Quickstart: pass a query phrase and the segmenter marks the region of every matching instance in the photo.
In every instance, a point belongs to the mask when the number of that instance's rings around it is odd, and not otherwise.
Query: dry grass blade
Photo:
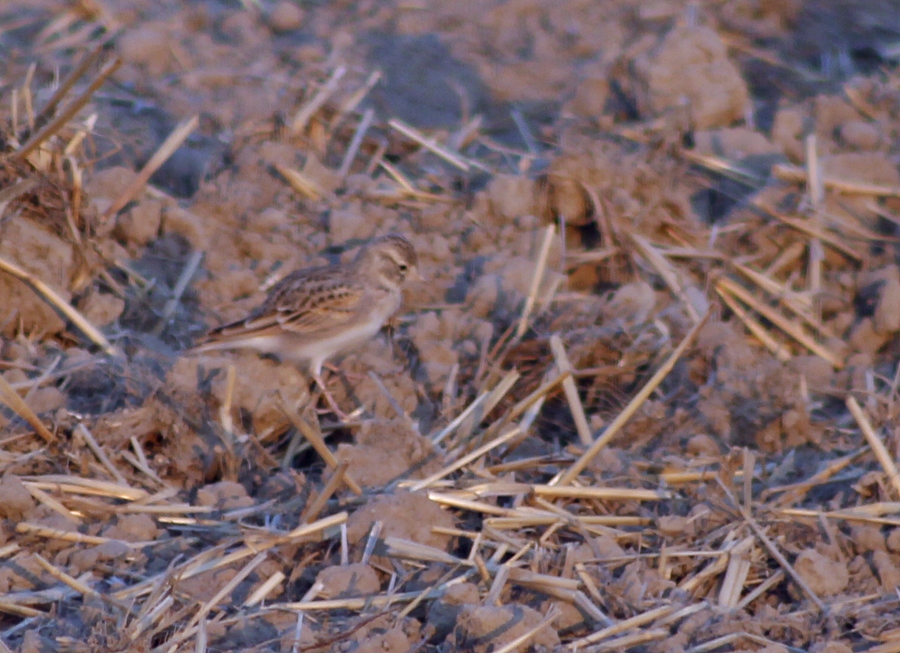
[[[728,565],[718,593],[719,605],[731,609],[737,606],[751,568],[751,563],[748,554],[755,542],[754,537],[748,537],[729,549]]]
[[[626,407],[607,428],[604,432],[578,460],[570,466],[568,470],[552,482],[551,485],[569,485],[588,465],[600,451],[614,436],[648,398],[670,372],[692,342],[708,318],[708,313],[700,322],[696,323],[665,362]]]
[[[574,379],[570,376],[563,381],[563,389],[576,427],[576,431],[583,446],[589,446],[593,439],[585,413]],[[572,372],[572,368],[561,339],[558,334],[553,334],[550,339],[550,344],[556,365],[561,372]]]
[[[623,636],[588,648],[587,651],[601,653],[599,652],[612,651],[621,652],[637,646],[651,642],[658,641],[668,638],[671,634],[669,629],[657,628]]]
[[[401,603],[414,600],[421,596],[421,592],[413,591],[388,595],[368,596],[357,598],[336,599],[315,601],[288,602],[277,605],[275,609],[298,611],[315,611],[360,610],[368,608],[382,608],[397,603]],[[425,598],[436,598],[441,590],[437,589]]]
[[[74,433],[80,435],[91,450],[104,467],[108,470],[115,480],[118,485],[128,486],[128,484],[123,475],[118,471],[104,451],[96,441],[88,429],[83,424],[79,424],[74,428]]]
[[[0,257],[0,270],[9,273],[25,283],[35,291],[39,296],[73,323],[77,329],[96,345],[112,356],[119,356],[118,350],[108,341],[106,337],[72,306],[57,293],[42,281],[18,266]]]
[[[510,514],[511,510],[491,504],[467,499],[433,491],[428,493],[428,498],[438,504],[478,513],[500,515],[505,516]]]
[[[373,108],[368,108],[364,113],[362,118],[347,149],[338,173],[341,178],[346,177],[363,141],[366,133],[374,120],[375,114]]]
[[[279,164],[275,164],[275,168],[294,189],[304,197],[311,200],[316,201],[320,200],[324,193],[317,183],[307,177],[298,170],[284,166]]]
[[[829,362],[837,369],[842,369],[844,362],[840,357],[829,349],[815,341],[813,337],[809,335],[803,327],[757,299],[750,293],[738,284],[727,278],[721,278],[716,285],[716,290],[726,292],[750,306],[807,349]]]
[[[722,157],[700,153],[690,150],[683,150],[680,154],[686,159],[710,170],[719,173],[755,188],[759,188],[765,183],[765,179],[749,169],[744,168]]]
[[[97,76],[82,93],[28,140],[19,150],[15,151],[12,155],[20,159],[24,159],[73,118],[90,100],[93,95],[107,79],[111,75],[119,68],[122,62],[117,58],[105,65]]]
[[[451,201],[450,199],[440,195],[419,190],[414,185],[399,169],[386,160],[382,158],[377,161],[377,165],[384,169],[396,182],[400,187],[394,191],[390,191],[386,192],[382,195],[375,195],[372,197],[382,197],[390,200],[394,200],[406,197],[416,200],[427,201]]]
[[[499,425],[508,423],[516,419],[531,408],[535,404],[539,401],[543,400],[548,394],[572,375],[570,371],[563,371],[543,383],[539,387],[515,405],[504,418],[493,424],[491,428],[495,428]]]
[[[197,625],[197,632],[194,653],[206,653],[208,644],[208,637],[207,622],[204,617]]]
[[[26,401],[13,389],[2,375],[0,375],[0,400],[29,424],[39,436],[49,443],[55,442],[56,438],[43,423],[28,405]]]
[[[757,198],[751,202],[756,208],[786,224],[828,245],[853,261],[860,262],[865,259],[860,253],[846,244],[838,237],[823,230],[817,225],[808,220],[790,217],[773,208],[761,203]]]
[[[8,602],[0,598],[0,613],[3,613],[16,616],[20,616],[24,618],[31,618],[43,616],[47,616],[51,613],[13,603]],[[5,650],[11,652],[11,651],[3,645]]]
[[[677,298],[681,300],[683,306],[693,322],[698,323],[701,317],[684,288],[680,276],[671,263],[660,251],[644,238],[637,234],[631,234],[632,241],[637,245],[644,257],[663,279]]]
[[[823,176],[820,183],[828,189],[847,194],[856,195],[871,195],[881,197],[900,197],[900,187],[896,187],[877,184],[847,181],[833,177]],[[781,180],[798,183],[806,182],[808,178],[807,172],[800,167],[784,164],[776,164],[772,170],[772,174]]]
[[[738,640],[744,636],[740,633],[732,633],[705,642],[697,646],[687,649],[686,653],[704,653],[726,645]]]
[[[386,537],[383,541],[385,549],[384,554],[392,557],[431,562],[437,562],[450,565],[463,565],[465,561],[445,552],[441,549],[405,539],[393,537]]]
[[[455,429],[484,405],[484,410],[480,410],[480,414],[486,414],[496,402],[500,400],[512,387],[521,376],[513,369],[499,382],[491,392],[483,392],[465,409],[445,427],[431,438],[433,444],[439,444]]]
[[[41,489],[31,484],[26,483],[25,486],[34,499],[48,508],[77,524],[81,524],[83,520],[80,515],[73,512],[60,502]]]
[[[585,646],[595,644],[611,637],[635,628],[648,624],[665,617],[674,612],[674,608],[670,606],[662,606],[637,615],[600,630],[592,634],[577,640],[570,642],[566,647],[572,650],[578,650]]]
[[[459,459],[450,465],[438,471],[426,478],[414,484],[409,490],[414,492],[425,488],[444,477],[465,466],[497,447],[509,441],[520,434],[521,430],[517,427],[513,427],[509,431],[485,444]]]
[[[100,593],[84,584],[84,583],[59,569],[50,563],[39,554],[35,553],[33,555],[34,561],[52,576],[83,596],[105,601],[110,602],[120,607],[123,607],[111,598],[100,594]]]
[[[270,594],[287,578],[284,573],[278,570],[271,576],[244,601],[243,607],[248,608],[252,607],[262,602]]]
[[[867,447],[862,447],[856,451],[843,457],[830,462],[827,466],[805,481],[800,482],[785,486],[767,488],[761,495],[761,500],[765,501],[771,494],[784,491],[786,493],[773,501],[770,505],[785,506],[798,502],[809,489],[824,483],[834,475],[849,465],[869,449]]]
[[[315,114],[336,91],[339,83],[347,71],[346,66],[339,66],[332,74],[326,82],[306,105],[303,106],[295,115],[290,125],[291,133],[298,134],[303,131],[309,121]]]
[[[881,439],[875,431],[862,408],[854,397],[850,396],[846,399],[846,404],[861,430],[878,461],[888,478],[897,498],[900,498],[900,473],[893,459]]]
[[[199,124],[199,117],[195,115],[179,124],[165,140],[147,162],[132,182],[103,213],[102,220],[108,221],[137,196],[150,178],[181,145],[196,128]]]
[[[566,254],[566,265],[567,269],[572,269],[584,264],[598,264],[608,259],[621,253],[622,249],[618,247],[612,246],[601,249],[584,252],[574,252]],[[668,249],[665,254],[672,256],[674,254]]]
[[[221,564],[226,565],[249,556],[251,552],[239,551],[225,555],[225,551],[235,542],[225,542],[211,547],[199,553],[192,558],[178,565],[173,564],[166,570],[131,586],[113,593],[114,598],[123,601],[132,601],[142,596],[148,596],[152,599],[160,597],[165,589],[176,577],[184,580],[204,571],[216,568]],[[147,613],[153,609],[154,601],[150,600],[143,605],[142,612]]]
[[[306,523],[316,519],[321,512],[327,505],[328,501],[341,485],[346,482],[345,475],[350,462],[344,461],[339,464],[326,484],[314,501],[307,506],[301,519],[301,522]]]
[[[145,499],[150,496],[146,490],[116,483],[90,478],[68,475],[47,474],[39,476],[23,477],[27,487],[32,486],[47,490],[56,490],[67,493],[92,495],[134,501]]]
[[[368,94],[382,78],[382,71],[376,70],[370,74],[365,83],[345,100],[341,105],[336,118],[332,123],[332,132],[334,129],[334,125],[345,115],[355,110]]]
[[[551,245],[555,237],[556,229],[555,225],[551,225],[546,228],[537,259],[528,296],[516,329],[516,337],[521,338],[525,333],[530,315],[535,305],[541,282],[543,278]]]
[[[203,619],[245,579],[260,565],[266,560],[269,554],[265,550],[251,560],[220,589],[210,600],[203,604],[199,610],[187,625],[186,629],[190,629]]]
[[[552,589],[574,591],[578,590],[579,586],[579,581],[572,579],[561,578],[555,575],[538,573],[530,570],[512,566],[504,563],[508,569],[508,577],[510,581],[520,585],[544,591],[549,591]],[[500,566],[491,561],[488,568],[496,568]]]
[[[103,46],[99,46],[83,57],[65,79],[61,82],[47,102],[35,117],[35,125],[43,125],[65,96],[86,73],[93,66],[99,61],[103,53]]]
[[[806,246],[803,242],[795,241],[782,250],[778,255],[767,267],[764,274],[766,278],[772,277],[789,267],[801,258],[806,253]],[[738,265],[738,269],[750,269],[745,266]]]
[[[811,314],[813,303],[807,294],[801,295],[790,290],[769,277],[741,264],[735,264],[735,268],[749,280],[762,288],[771,295],[776,298],[805,321],[825,338],[837,338],[837,335],[818,318]]]
[[[21,522],[16,525],[16,532],[45,538],[84,544],[95,546],[119,541],[107,537],[87,535],[76,531],[65,531],[27,522]],[[135,542],[131,543],[124,543],[130,548],[140,548],[148,544],[145,542]]]
[[[741,610],[768,591],[770,589],[781,582],[785,576],[784,570],[779,570],[746,595],[738,604],[734,606],[734,610]]]
[[[279,404],[283,412],[297,429],[307,440],[328,466],[333,470],[337,470],[339,464],[334,455],[325,443],[320,433],[315,429],[304,419],[289,408],[284,401],[279,398]],[[351,491],[359,496],[362,496],[362,490],[358,484],[348,475],[344,474],[343,478],[347,486]]]
[[[74,590],[67,586],[58,586],[41,590],[37,590],[31,591],[27,590],[10,592],[2,594],[2,600],[8,604],[29,605],[38,605],[56,603],[77,594]],[[82,583],[87,581],[92,577],[89,571],[75,579]]]
[[[678,586],[678,590],[689,594],[697,592],[711,581],[725,572],[729,564],[729,559],[728,550],[731,544],[725,543],[719,551],[710,552],[718,556],[715,559],[697,572],[682,579]]]
[[[175,600],[171,595],[167,595],[168,585],[161,582],[157,585],[157,590],[148,599],[137,616],[130,625],[126,632],[129,639],[132,643],[139,638],[143,633],[156,625],[174,605]]]
[[[753,530],[757,537],[784,569],[802,589],[823,613],[827,612],[827,608],[821,600],[803,578],[796,571],[780,551],[777,546],[763,531],[756,521],[748,514],[744,510],[744,518]]]
[[[806,167],[806,181],[811,202],[814,209],[818,208],[824,198],[824,187],[819,159],[817,152],[817,141],[815,133],[809,133],[805,139]]]
[[[540,631],[549,626],[553,620],[557,618],[557,610],[552,606],[544,618],[536,625],[522,634],[494,651],[493,653],[511,653],[518,650],[532,640]]]
[[[535,513],[531,514],[519,514],[515,516],[490,518],[485,520],[485,524],[497,530],[516,530],[541,526],[563,525],[569,523],[582,527],[589,532],[598,532],[598,534],[608,534],[604,529],[611,527],[645,527],[653,524],[653,519],[635,516],[619,515],[605,515],[582,517],[569,516],[565,517],[551,513]],[[446,500],[447,504],[462,508],[467,507]],[[489,512],[480,504],[481,512]],[[494,511],[499,514],[501,509]]]
[[[500,605],[500,596],[509,578],[510,566],[507,562],[499,566],[494,574],[492,583],[486,596],[484,597],[483,602],[486,605]]]
[[[537,496],[548,498],[561,498],[634,501],[656,501],[671,498],[671,493],[660,490],[650,490],[623,488],[579,487],[567,485],[535,485],[532,490]]]
[[[347,521],[348,517],[348,512],[341,512],[309,524],[304,524],[299,526],[279,539],[288,542],[294,542],[302,540],[312,535],[319,534],[323,535],[327,532],[339,527]]]
[[[391,119],[388,124],[392,128],[409,138],[464,172],[468,172],[470,168],[468,162],[439,144],[435,140],[426,137],[413,127],[398,119]]]
[[[183,295],[195,273],[203,259],[204,253],[198,250],[191,253],[186,264],[173,289],[171,298],[168,300],[164,307],[159,320],[153,332],[157,335],[161,334],[165,328],[170,318],[174,315]]]
[[[785,346],[785,345],[779,342],[766,331],[764,327],[752,318],[735,299],[722,288],[717,286],[716,291],[722,300],[735,315],[747,328],[756,338],[760,340],[773,355],[780,361],[785,362],[791,360],[792,356]]]

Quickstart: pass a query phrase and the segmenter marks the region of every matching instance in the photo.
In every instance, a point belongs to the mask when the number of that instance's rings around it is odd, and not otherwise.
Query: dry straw
[[[625,224],[597,187],[583,184],[602,243],[596,251],[564,252],[560,265],[594,265],[614,285],[624,280],[650,283],[664,309],[637,326],[597,317],[571,325],[568,307],[588,310],[597,297],[571,291],[560,297],[545,277],[553,241],[573,235],[565,220],[539,230],[528,297],[504,334],[491,333],[442,385],[448,396],[427,438],[440,449],[440,469],[398,486],[423,495],[459,519],[454,527],[434,528],[432,534],[466,541],[467,553],[397,537],[386,522],[374,521],[364,542],[351,543],[350,514],[366,500],[363,490],[327,444],[316,421],[281,405],[290,425],[328,467],[322,478],[304,477],[306,495],[224,510],[193,503],[166,464],[168,430],[148,437],[128,423],[128,409],[111,421],[37,416],[29,406],[34,390],[65,382],[72,370],[23,362],[27,383],[0,381],[2,401],[32,429],[0,436],[0,468],[13,470],[39,509],[78,529],[55,528],[31,518],[16,523],[16,539],[0,548],[0,560],[30,556],[49,588],[0,593],[0,611],[23,621],[48,619],[61,603],[73,601],[113,613],[128,646],[162,651],[211,649],[215,633],[279,611],[297,612],[280,646],[298,648],[323,624],[346,633],[377,618],[394,627],[443,598],[452,586],[472,582],[483,605],[501,604],[509,595],[572,606],[582,619],[561,636],[567,650],[620,651],[665,641],[684,620],[702,612],[737,616],[797,588],[800,599],[790,618],[816,613],[845,616],[881,608],[881,595],[821,598],[793,565],[786,532],[838,533],[832,523],[900,528],[900,473],[878,428],[894,415],[898,380],[871,380],[868,407],[832,388],[845,403],[836,437],[858,440],[809,478],[789,484],[770,476],[771,455],[686,455],[669,446],[663,459],[646,457],[646,441],[624,442],[607,460],[598,456],[632,423],[680,362],[687,369],[685,387],[702,386],[714,363],[688,354],[708,318],[698,296],[738,324],[784,364],[809,351],[840,370],[847,345],[819,305],[840,265],[866,267],[871,257],[849,238],[874,239],[871,229],[820,213],[829,192],[895,196],[897,189],[830,179],[810,146],[806,170],[782,166],[774,174],[811,189],[813,216],[778,209],[757,196],[754,215],[693,233],[669,215],[652,233],[640,232],[639,219]],[[377,71],[354,84],[347,68],[337,67],[291,115],[292,139],[323,144],[342,177],[364,166],[378,189],[365,198],[391,206],[459,205],[459,199],[433,179],[434,156],[456,171],[490,170],[509,161],[527,170],[535,155],[501,145],[481,133],[477,116],[450,135],[425,133],[397,119],[381,122],[360,104],[381,76]],[[17,90],[15,125],[34,124],[33,135],[7,155],[8,161],[44,161],[52,143],[115,68],[112,61],[67,105],[65,99],[100,58],[96,51],[72,72],[37,113],[29,86]],[[241,434],[233,385],[240,369],[231,367],[215,427],[227,452],[216,473],[235,479],[276,469],[290,436]],[[325,584],[303,585],[322,565],[358,561],[386,572],[385,589],[370,595],[322,598]],[[876,462],[886,496],[827,508],[811,505],[811,490],[871,472]],[[181,124],[104,214],[109,218],[144,192],[163,198],[148,179],[198,125],[195,117]],[[0,268],[24,281],[105,353],[116,353],[108,340],[43,281],[1,258]],[[48,546],[123,548],[125,562],[103,562],[86,574],[73,573],[66,556],[40,556]],[[164,534],[152,542],[119,542],[99,526],[115,515],[148,517]],[[651,597],[612,596],[604,578],[624,578],[633,571],[672,584]],[[685,152],[688,162],[759,188],[767,181],[725,159]],[[93,121],[69,128],[64,149],[72,164],[62,178],[80,188],[85,163],[79,154]],[[275,166],[302,202],[331,201],[330,192],[295,168]],[[721,637],[698,634],[692,653],[739,645],[767,646],[768,639],[738,631]],[[722,242],[751,238],[755,230],[778,245],[778,252],[737,257]],[[520,636],[498,648],[505,653],[531,645],[561,612],[554,606]],[[158,324],[172,316],[201,262],[199,253],[187,262]],[[26,176],[0,191],[0,206],[9,207],[38,186]],[[685,333],[668,353],[644,349],[647,333]],[[669,441],[694,436],[674,410],[658,433]],[[126,561],[177,550],[167,569],[137,569]],[[81,247],[90,245],[88,233],[77,228],[81,208],[72,200],[68,228]],[[616,132],[651,143],[662,121]],[[188,590],[198,578],[216,584],[200,600]],[[798,395],[812,406],[816,395],[805,378]],[[373,378],[403,418],[409,420],[376,374]],[[114,576],[122,585],[110,594],[99,580]],[[120,262],[128,283],[148,285]],[[871,206],[872,213],[900,222],[886,207]],[[608,423],[596,438],[590,427],[592,417]],[[881,653],[900,649],[884,639],[873,647]],[[691,411],[703,398],[691,397],[676,408]],[[521,115],[515,115],[523,134],[534,140]],[[428,581],[406,592],[424,569]],[[397,142],[412,154],[396,160]],[[610,472],[617,462],[627,463],[628,472]],[[300,478],[288,463],[279,474]],[[855,497],[849,482],[841,497]]]

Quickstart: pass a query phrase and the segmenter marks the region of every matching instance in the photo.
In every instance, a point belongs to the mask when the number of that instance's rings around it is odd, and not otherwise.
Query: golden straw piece
[[[516,426],[504,434],[492,440],[459,459],[450,465],[436,472],[430,476],[418,482],[410,488],[411,493],[425,488],[444,477],[461,468],[485,454],[491,450],[505,443],[520,434],[520,429]]]
[[[322,188],[313,180],[309,178],[300,171],[296,169],[287,167],[279,164],[275,164],[275,168],[284,178],[289,183],[292,188],[306,198],[315,201],[320,200],[324,194]]]
[[[592,436],[582,403],[577,390],[574,378],[570,376],[563,380],[563,388],[576,428],[579,439],[584,446],[589,446],[592,441]],[[565,348],[559,335],[554,333],[550,339],[550,345],[557,366],[561,372],[572,372],[572,367],[566,353]]]
[[[551,225],[546,228],[536,264],[529,293],[519,321],[516,330],[516,337],[521,338],[525,333],[530,314],[534,307],[537,297],[541,282],[543,278],[549,253],[556,231],[555,225]]]
[[[546,615],[539,623],[521,635],[515,638],[500,648],[495,650],[494,653],[511,653],[514,651],[522,650],[521,648],[529,642],[543,629],[549,626],[558,616],[556,606],[551,606]]]
[[[634,398],[607,428],[604,432],[578,460],[570,466],[568,470],[549,484],[554,485],[569,485],[581,473],[600,451],[611,440],[666,377],[693,341],[708,318],[708,313],[688,332],[682,341],[656,373],[651,378]]]
[[[667,491],[626,488],[582,487],[554,485],[534,485],[533,490],[537,496],[547,498],[561,498],[607,500],[656,501],[671,498],[671,494]]]
[[[682,282],[681,276],[669,260],[654,246],[646,239],[636,234],[631,234],[631,238],[643,255],[645,259],[663,279],[675,296],[680,299],[686,311],[694,323],[699,322],[701,318],[686,292]]]
[[[0,377],[0,400],[21,417],[32,427],[39,436],[49,443],[55,442],[56,438],[52,432],[48,429],[20,395],[9,384],[1,374]]]
[[[756,338],[760,340],[779,361],[786,362],[791,360],[792,356],[785,346],[779,342],[766,331],[764,327],[751,317],[741,306],[734,297],[727,293],[724,289],[717,286],[716,291],[722,300],[736,316]]]
[[[82,93],[28,140],[23,146],[12,155],[20,159],[24,159],[50,137],[59,130],[81,110],[90,100],[93,95],[106,80],[111,75],[120,67],[122,61],[116,58],[105,65],[98,75]]]
[[[338,461],[326,444],[320,433],[315,429],[304,419],[288,407],[281,397],[279,397],[279,404],[283,412],[297,429],[307,440],[328,466],[328,467],[336,471],[339,465]],[[356,495],[361,496],[363,491],[358,484],[349,476],[345,473],[343,479],[348,488]]]
[[[823,176],[821,182],[824,187],[840,193],[859,195],[872,195],[882,197],[900,197],[900,187],[889,186],[869,183],[846,181],[833,177]],[[806,182],[808,178],[807,172],[803,168],[786,164],[776,164],[772,170],[773,176],[785,181],[800,183]]]
[[[410,125],[398,119],[391,119],[388,123],[389,126],[419,144],[426,149],[463,171],[468,172],[471,166],[464,159],[438,143],[433,139],[427,137]]]
[[[887,475],[897,497],[900,498],[900,473],[893,459],[884,444],[875,431],[862,408],[854,397],[850,395],[845,402],[847,406],[857,423],[883,469]]]
[[[340,66],[332,72],[331,76],[307,104],[302,107],[295,115],[291,122],[290,127],[292,133],[297,134],[302,131],[313,116],[337,90],[338,84],[348,70],[345,66]]]
[[[8,273],[25,283],[55,309],[61,313],[79,329],[88,339],[101,348],[108,354],[112,356],[120,355],[118,351],[99,330],[95,327],[72,306],[51,288],[42,281],[15,264],[0,257],[0,270]]]
[[[674,607],[668,606],[662,606],[637,615],[595,632],[595,633],[569,643],[566,647],[573,650],[578,650],[585,646],[598,643],[613,636],[627,631],[653,622],[668,615],[674,611]]]
[[[199,116],[195,115],[179,124],[160,146],[131,183],[107,209],[101,218],[104,222],[110,219],[135,198],[150,178],[181,145],[199,124]]]
[[[842,369],[844,362],[838,355],[819,343],[803,328],[766,304],[760,301],[740,285],[727,278],[722,278],[716,284],[717,291],[723,291],[742,301],[750,306],[792,338],[815,354],[829,362],[837,369]]]

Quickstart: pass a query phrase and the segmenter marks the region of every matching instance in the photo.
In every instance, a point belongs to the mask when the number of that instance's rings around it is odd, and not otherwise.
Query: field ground
[[[276,1],[12,0],[0,10],[0,653],[131,651],[554,651],[900,651],[900,365],[900,5],[893,1],[639,0]],[[416,245],[425,281],[412,286],[389,333],[336,361],[325,381],[352,422],[337,423],[300,369],[246,352],[187,354],[208,328],[245,315],[289,270],[339,259],[376,234],[403,233]]]

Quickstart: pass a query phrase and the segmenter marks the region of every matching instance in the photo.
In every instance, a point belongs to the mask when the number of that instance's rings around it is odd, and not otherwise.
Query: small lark
[[[245,319],[216,328],[209,333],[206,340],[193,350],[199,352],[226,349],[250,348],[298,364],[312,374],[333,411],[343,420],[344,416],[326,389],[321,377],[322,364],[331,356],[351,349],[372,339],[384,325],[400,308],[402,285],[411,277],[418,277],[416,252],[410,242],[400,235],[386,235],[372,241],[362,248],[350,263],[330,265],[297,270],[276,284],[265,301]]]

